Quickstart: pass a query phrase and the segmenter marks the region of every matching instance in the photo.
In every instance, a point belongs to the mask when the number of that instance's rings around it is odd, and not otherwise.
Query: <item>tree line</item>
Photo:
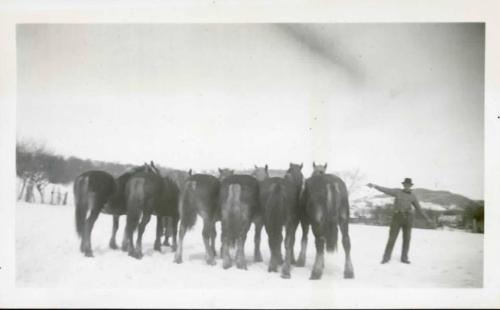
[[[16,175],[21,181],[21,188],[18,194],[18,200],[24,200],[30,202],[34,201],[34,192],[38,191],[43,202],[44,200],[44,189],[50,184],[69,184],[80,174],[89,170],[103,170],[111,174],[116,177],[132,166],[132,165],[84,159],[72,156],[68,157],[64,157],[53,152],[40,143],[26,140],[16,141]]]

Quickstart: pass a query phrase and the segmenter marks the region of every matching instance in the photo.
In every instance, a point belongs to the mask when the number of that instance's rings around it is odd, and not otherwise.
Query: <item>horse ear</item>
[[[268,165],[266,163],[265,167],[265,171],[268,172]]]
[[[219,174],[222,174],[222,170],[219,168],[218,167]]]
[[[293,167],[292,166],[292,163],[289,163],[289,168]]]
[[[254,164],[254,168],[257,169],[258,169],[257,165]]]
[[[159,171],[152,160],[151,160],[150,164],[152,168],[158,172],[159,174]]]
[[[314,160],[313,163],[313,168],[317,167],[316,166]]]
[[[303,165],[303,163],[300,164],[300,169],[302,169]]]
[[[188,171],[189,176],[192,176],[192,169],[189,169],[189,173]]]
[[[325,171],[327,168],[327,163],[325,163]]]

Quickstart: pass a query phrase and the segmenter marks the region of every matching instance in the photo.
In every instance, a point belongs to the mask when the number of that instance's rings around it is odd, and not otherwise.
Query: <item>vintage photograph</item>
[[[479,22],[447,23],[96,23],[21,23],[16,25],[17,90],[16,127],[15,288],[156,288],[272,290],[280,286],[275,298],[286,298],[286,289],[375,288],[483,288],[484,178],[485,24]]]

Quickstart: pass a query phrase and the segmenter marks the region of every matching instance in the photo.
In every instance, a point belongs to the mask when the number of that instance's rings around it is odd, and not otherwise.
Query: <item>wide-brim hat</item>
[[[405,178],[403,182],[401,183],[404,184],[413,185],[412,180],[411,178]]]

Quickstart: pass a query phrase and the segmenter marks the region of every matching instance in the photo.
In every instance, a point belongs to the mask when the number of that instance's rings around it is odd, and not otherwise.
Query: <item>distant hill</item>
[[[427,202],[436,204],[441,205],[447,209],[456,209],[465,210],[467,207],[479,205],[479,203],[464,196],[446,191],[435,191],[421,188],[412,189],[420,202]]]
[[[412,190],[418,199],[424,209],[430,209],[440,211],[445,211],[452,210],[463,211],[470,207],[475,208],[480,206],[482,202],[480,201],[475,201],[464,196],[447,191],[441,190],[438,191],[421,188],[416,188]],[[353,200],[354,209],[362,209],[373,206],[382,206],[393,203],[393,198],[387,195],[380,193],[373,195],[367,195]]]

